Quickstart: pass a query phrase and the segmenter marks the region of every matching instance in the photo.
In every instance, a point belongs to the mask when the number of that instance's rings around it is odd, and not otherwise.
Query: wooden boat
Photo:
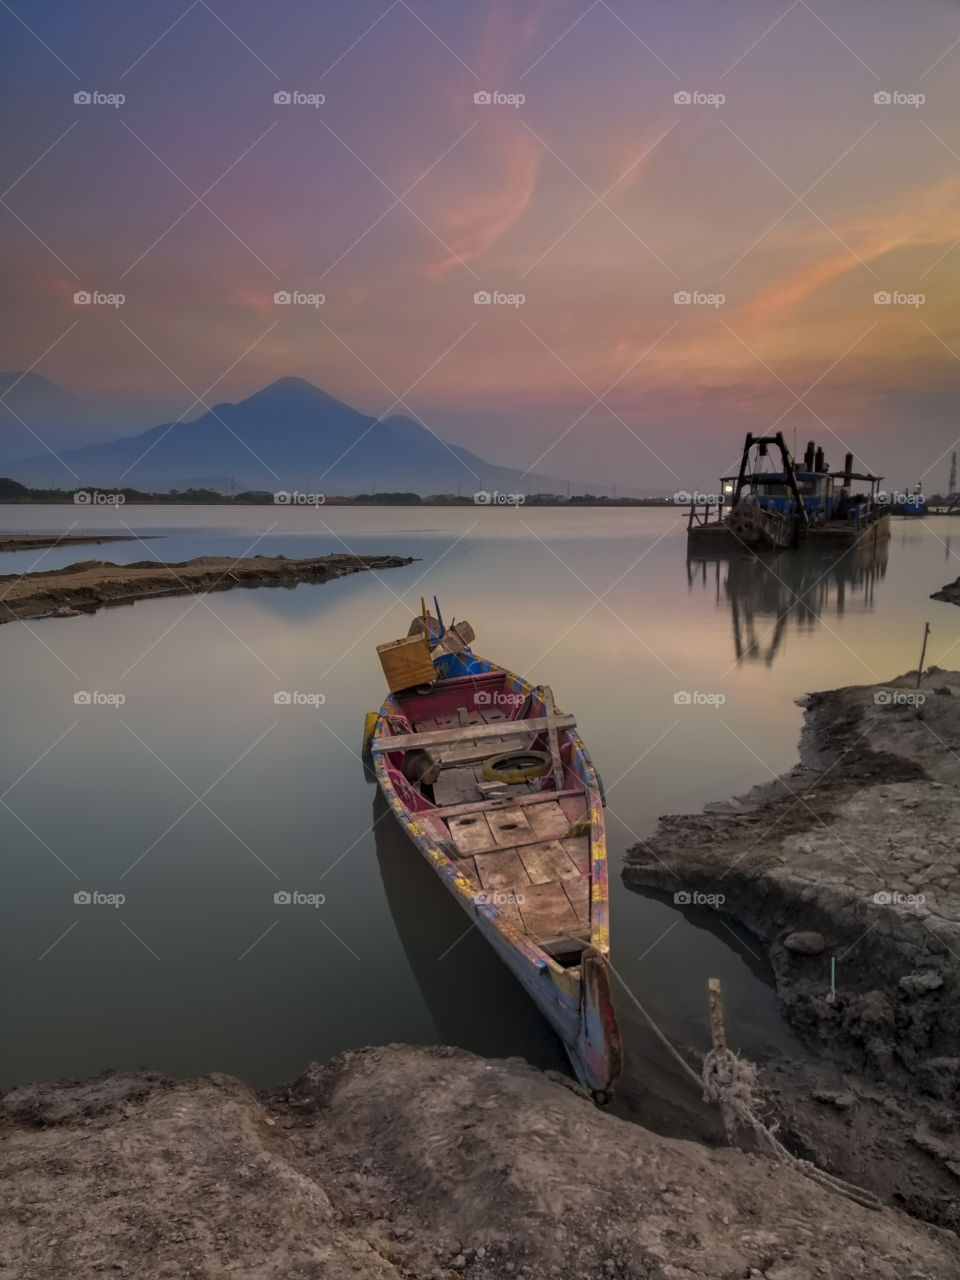
[[[465,625],[447,627],[427,614],[412,625],[432,663],[432,680],[390,693],[378,712],[367,717],[365,749],[372,754],[378,785],[404,830],[473,923],[521,984],[559,1035],[578,1079],[601,1102],[609,1097],[620,1074],[623,1050],[610,988],[607,860],[601,783],[572,718],[556,709],[551,691],[472,653]]]

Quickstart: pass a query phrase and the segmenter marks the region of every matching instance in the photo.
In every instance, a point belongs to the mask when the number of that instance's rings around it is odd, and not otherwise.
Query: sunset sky
[[[960,5],[945,2],[737,0],[652,5],[628,0],[162,0],[13,0],[0,4],[4,130],[0,216],[4,288],[0,369],[29,369],[84,396],[135,403],[130,429],[247,395],[286,373],[304,377],[366,412],[415,412],[439,434],[497,462],[642,490],[703,483],[732,464],[745,429],[818,438],[837,467],[847,446],[891,482],[945,490],[950,451],[960,434]],[[125,294],[122,307],[74,305],[77,290]],[[324,294],[323,306],[275,305],[275,291]],[[522,305],[474,303],[481,290],[525,295]],[[326,96],[323,105],[274,104],[276,92]],[[126,95],[123,105],[73,102],[76,92]],[[723,303],[675,304],[677,291],[723,296]],[[475,103],[477,92],[524,95],[523,103]],[[723,95],[724,102],[674,102],[675,94]],[[925,299],[875,304],[878,291]],[[878,92],[926,100],[874,102]]]

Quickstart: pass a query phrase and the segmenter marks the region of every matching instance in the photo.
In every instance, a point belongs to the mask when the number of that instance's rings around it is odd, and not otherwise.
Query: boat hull
[[[787,549],[803,545],[851,548],[872,547],[890,538],[890,512],[883,512],[874,519],[858,528],[849,521],[835,520],[812,526],[792,541],[780,542],[772,540],[762,533],[750,537],[734,530],[724,521],[715,521],[689,528],[688,547],[692,555],[703,556],[712,553],[725,556],[737,550],[763,551]]]

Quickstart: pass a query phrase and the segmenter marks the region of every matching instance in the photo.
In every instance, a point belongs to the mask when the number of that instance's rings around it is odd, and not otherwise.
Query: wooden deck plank
[[[417,733],[423,733],[436,731],[439,726],[436,719],[425,719],[413,721],[414,727]]]
[[[523,900],[519,905],[525,928],[532,937],[560,937],[577,931],[579,925],[577,916],[562,886],[558,881],[546,884],[534,885],[521,889]]]
[[[585,836],[564,838],[560,842],[568,856],[574,861],[583,876],[590,877],[590,836]]]
[[[504,849],[496,852],[477,854],[475,860],[476,867],[482,886],[486,890],[515,891],[525,893],[531,882],[525,871],[517,851],[513,849]]]
[[[581,923],[588,924],[590,920],[589,879],[579,875],[575,880],[564,880],[563,887],[569,901]]]
[[[449,821],[450,837],[459,854],[470,855],[490,850],[494,850],[499,847],[488,825],[483,813],[452,818]]]
[[[581,872],[558,841],[544,841],[542,842],[518,847],[519,856],[530,879],[535,885],[558,880],[576,880],[581,878]]]
[[[518,793],[517,799],[504,803],[498,801],[492,803],[486,800],[462,805],[439,806],[432,812],[433,816],[445,819],[465,813],[484,811],[488,809],[509,807],[515,804],[523,807],[525,812],[528,806],[571,798],[581,797],[581,804],[585,803],[582,790],[568,791],[558,793],[553,791],[530,793],[524,790]]]
[[[460,804],[481,799],[472,770],[467,768],[453,768],[442,772],[433,787],[434,797],[439,805]]]
[[[531,807],[526,815],[529,823],[537,834],[545,839],[558,839],[566,836],[569,829],[570,823],[559,803],[555,801]],[[556,792],[548,793],[555,796]]]
[[[492,904],[503,917],[521,933],[526,932],[522,917],[516,901],[514,892],[510,890],[495,893],[491,893]]]
[[[524,750],[529,748],[532,737],[528,733],[500,738],[488,739],[479,744],[468,740],[435,752],[440,758],[441,767],[446,767],[451,764],[478,763],[492,755],[496,755],[508,750]]]
[[[486,813],[487,819],[495,840],[501,847],[509,847],[518,843],[532,843],[536,841],[536,834],[519,805]]]
[[[495,739],[503,733],[503,721],[488,725],[475,725],[466,730],[460,727],[419,734],[384,735],[373,739],[371,746],[374,753],[425,747],[451,745],[468,739],[477,742]],[[547,727],[547,718],[540,717],[509,722],[511,732],[530,734],[542,733]],[[558,715],[553,718],[557,728],[572,728],[577,723],[572,715]]]
[[[506,721],[508,718],[507,714],[500,708],[489,706],[484,706],[480,711],[480,717],[485,724],[497,723]]]

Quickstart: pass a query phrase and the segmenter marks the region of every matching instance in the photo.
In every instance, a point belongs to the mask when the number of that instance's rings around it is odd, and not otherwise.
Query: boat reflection
[[[571,1075],[562,1043],[505,966],[470,921],[400,827],[378,787],[373,804],[373,827],[377,857],[386,899],[400,939],[440,1043],[457,1046],[487,1057],[522,1057],[534,1065]]]
[[[794,550],[762,556],[743,554],[732,556],[699,556],[687,558],[688,587],[713,591],[718,606],[726,602],[731,611],[736,662],[761,661],[769,667],[783,651],[789,630],[812,631],[829,615],[841,619],[848,608],[866,612],[873,609],[876,584],[886,576],[888,542],[884,541],[876,546],[852,547],[840,554]]]

